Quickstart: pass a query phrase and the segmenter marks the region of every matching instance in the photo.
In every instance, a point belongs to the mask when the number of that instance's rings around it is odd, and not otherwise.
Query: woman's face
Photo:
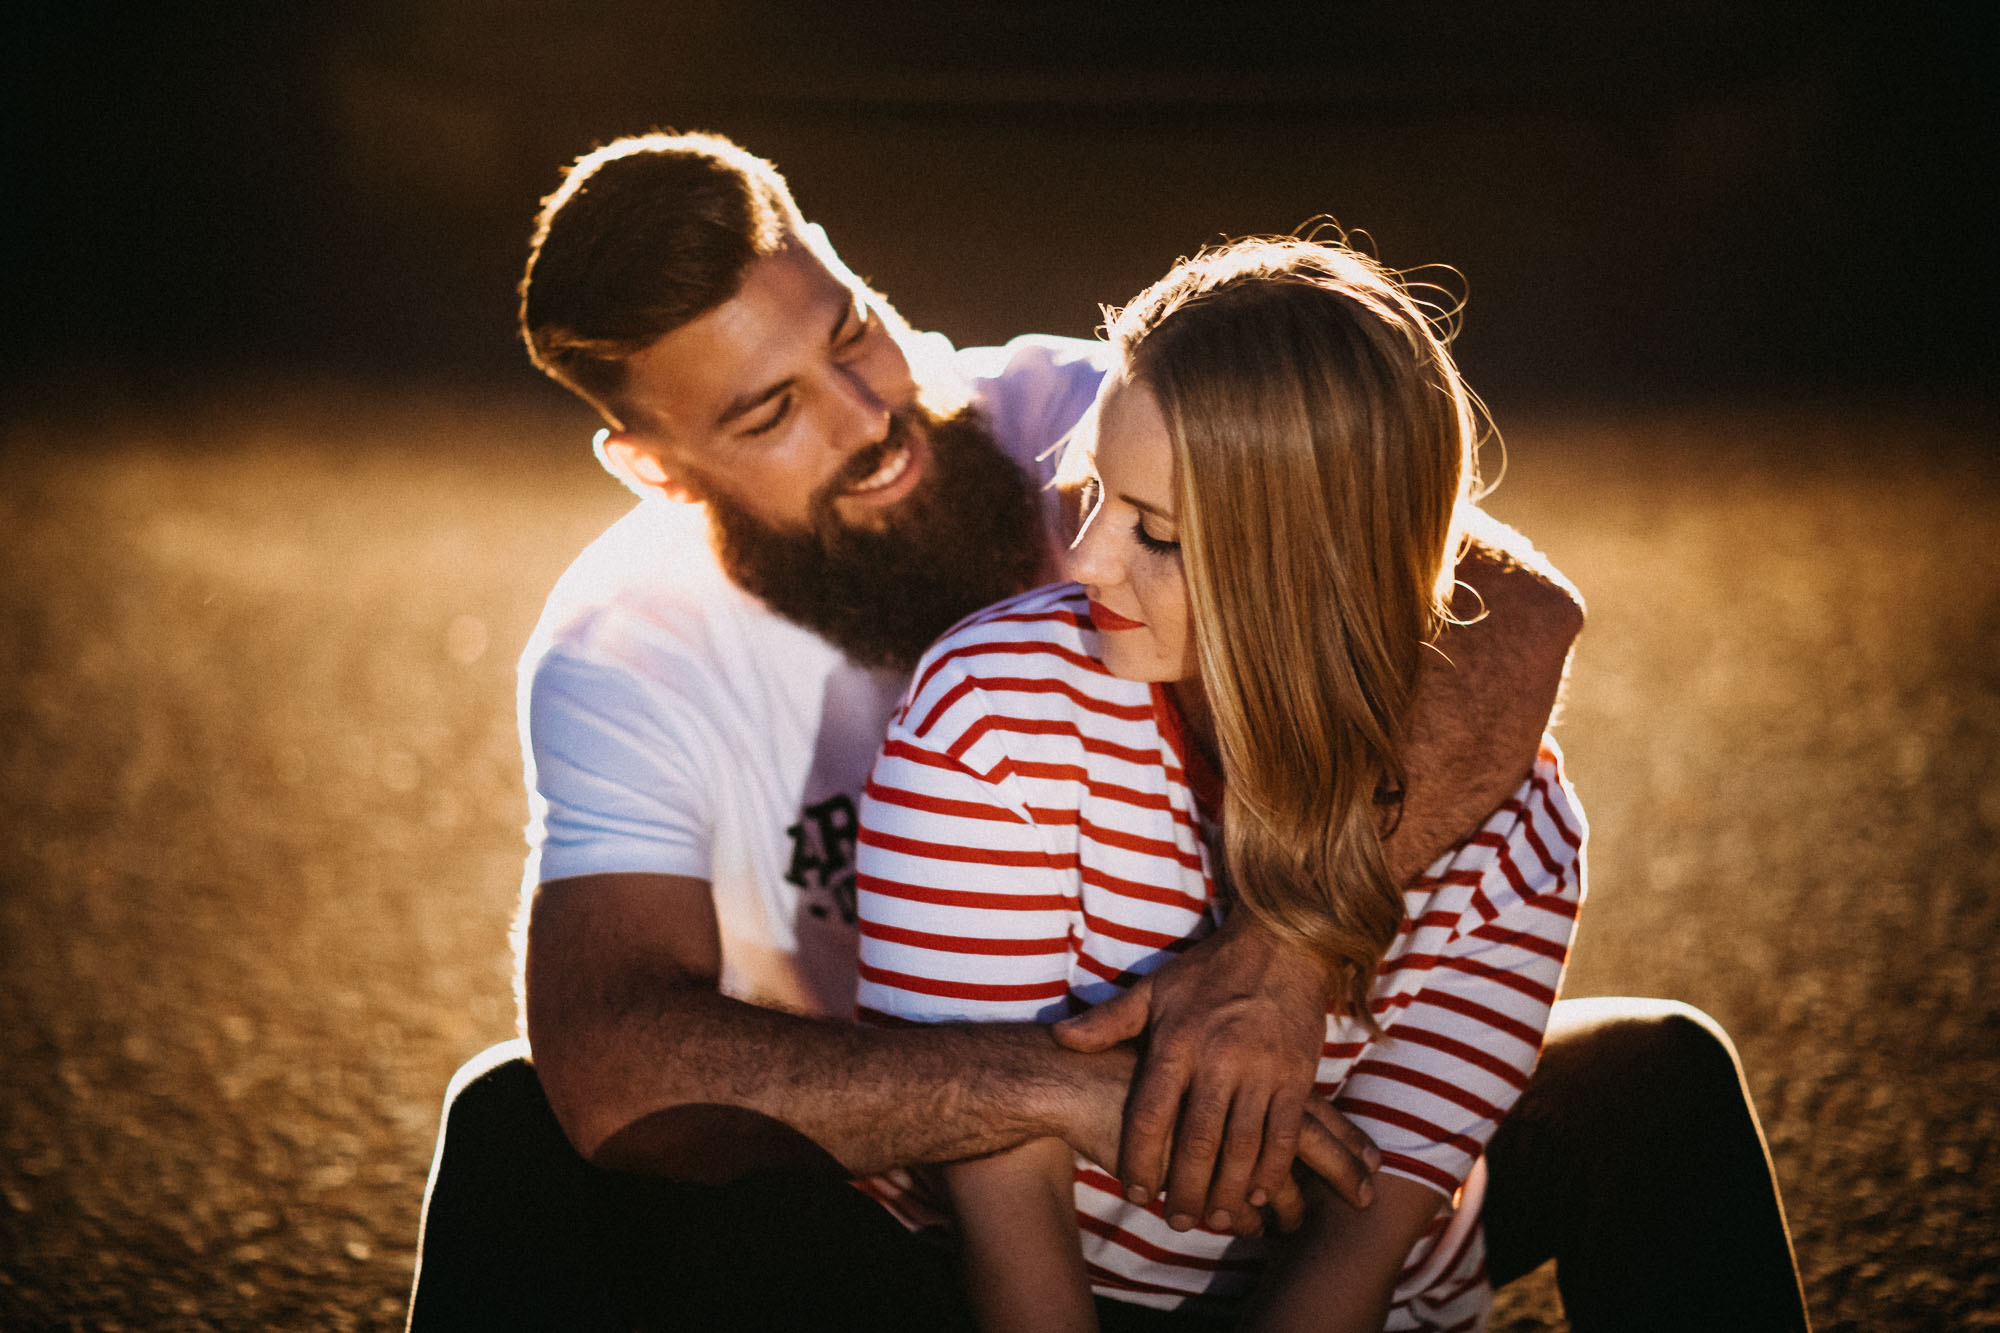
[[[1144,385],[1121,376],[1108,380],[1099,403],[1095,442],[1086,440],[1082,528],[1068,552],[1064,571],[1087,590],[1105,664],[1113,674],[1127,679],[1166,682],[1193,679],[1197,673],[1190,630],[1189,606],[1178,541],[1172,447],[1155,396]]]

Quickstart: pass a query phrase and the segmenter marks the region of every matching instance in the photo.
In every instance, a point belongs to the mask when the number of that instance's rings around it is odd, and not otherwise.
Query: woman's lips
[[[1088,604],[1093,623],[1100,631],[1118,631],[1145,628],[1144,623],[1118,614],[1094,600],[1090,600]]]

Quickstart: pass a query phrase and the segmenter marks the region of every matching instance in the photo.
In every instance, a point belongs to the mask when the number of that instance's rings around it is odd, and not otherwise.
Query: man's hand
[[[1282,1228],[1296,1224],[1303,1208],[1290,1169],[1296,1156],[1356,1207],[1366,1207],[1379,1154],[1364,1135],[1312,1094],[1322,1048],[1328,983],[1323,964],[1308,951],[1279,938],[1239,911],[1212,937],[1098,1008],[1055,1025],[1056,1039],[1075,1051],[1098,1052],[1147,1033],[1145,1058],[1127,1104],[1118,1172],[1133,1203],[1151,1201],[1165,1184],[1169,1225],[1184,1231],[1203,1219],[1214,1229],[1250,1233],[1261,1228],[1260,1207],[1270,1207]]]

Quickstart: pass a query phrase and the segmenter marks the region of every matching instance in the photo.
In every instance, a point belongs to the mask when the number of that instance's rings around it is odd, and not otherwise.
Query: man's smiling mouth
[[[881,463],[869,475],[843,489],[842,494],[846,496],[858,496],[885,489],[900,479],[913,461],[913,452],[905,440],[897,445],[889,447]]]

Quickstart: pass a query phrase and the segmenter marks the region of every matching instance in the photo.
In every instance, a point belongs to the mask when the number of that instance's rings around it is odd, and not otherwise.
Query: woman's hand
[[[1096,1052],[1147,1034],[1145,1057],[1127,1104],[1118,1171],[1132,1202],[1150,1201],[1166,1186],[1169,1225],[1185,1230],[1204,1220],[1212,1229],[1251,1234],[1263,1226],[1258,1209],[1268,1207],[1288,1231],[1302,1216],[1302,1203],[1289,1169],[1297,1157],[1352,1205],[1364,1209],[1372,1197],[1370,1178],[1381,1157],[1367,1137],[1312,1094],[1323,1042],[1328,982],[1324,966],[1310,951],[1279,938],[1244,912],[1236,912],[1213,937],[1141,980],[1121,996],[1055,1026],[1056,1039],[1074,1050]]]

